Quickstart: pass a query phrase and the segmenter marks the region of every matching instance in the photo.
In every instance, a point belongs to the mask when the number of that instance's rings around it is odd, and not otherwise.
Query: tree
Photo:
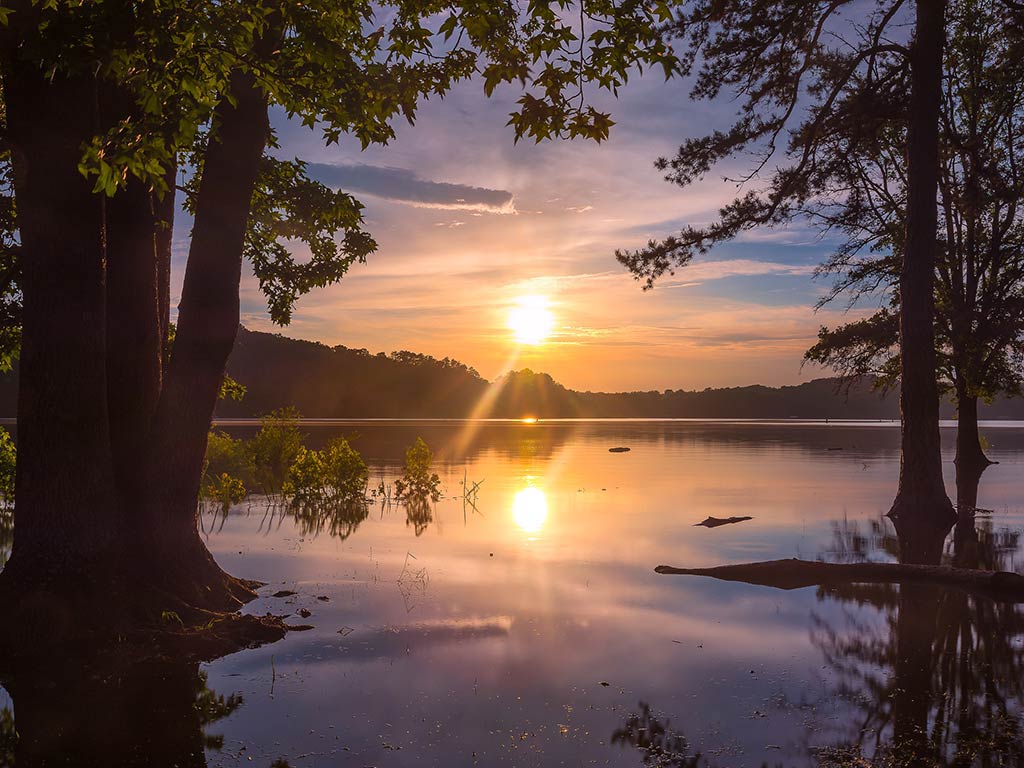
[[[940,386],[953,392],[958,408],[957,465],[969,470],[988,465],[978,435],[978,398],[1019,394],[1024,383],[1021,359],[1024,324],[1024,226],[1018,202],[1024,190],[1017,163],[1024,141],[1020,126],[1024,117],[1024,61],[1016,55],[1014,33],[1005,27],[999,0],[961,0],[950,5],[940,137],[939,248],[936,275],[936,332]],[[898,235],[905,217],[905,165],[898,149],[907,141],[901,123],[894,123],[875,145],[864,143],[865,156],[848,156],[847,197],[832,210],[819,210],[822,222],[846,235],[846,240],[821,270],[840,276],[820,306],[842,295],[857,297],[877,295],[880,288],[891,293],[889,304],[898,309],[897,280],[901,246]],[[844,377],[874,374],[887,386],[899,377],[897,316],[886,306],[873,315],[831,330],[823,328],[806,358],[838,369]]]
[[[899,328],[901,367],[902,458],[899,487],[889,515],[900,535],[906,559],[933,562],[939,553],[919,543],[935,541],[924,529],[949,530],[956,516],[943,485],[939,439],[933,291],[937,246],[937,208],[943,52],[946,34],[945,0],[884,0],[868,8],[848,0],[761,0],[751,3],[734,0],[693,0],[674,19],[671,32],[688,41],[687,70],[695,73],[694,98],[713,98],[730,91],[740,97],[739,117],[729,129],[685,141],[674,158],[658,162],[670,181],[684,186],[694,183],[720,161],[748,151],[758,155],[753,170],[739,181],[748,185],[781,153],[786,163],[774,169],[764,187],[750,189],[721,210],[719,218],[708,226],[689,226],[679,234],[635,251],[618,252],[619,260],[649,287],[663,274],[688,263],[697,255],[754,227],[784,225],[805,216],[813,217],[818,198],[842,195],[846,178],[846,152],[857,155],[894,121],[902,121],[905,133],[906,201],[899,279]],[[1004,1],[1007,22],[1021,11]]]
[[[301,163],[276,159],[267,111],[272,105],[321,133],[329,144],[350,135],[364,146],[390,140],[395,118],[414,119],[420,99],[443,95],[455,82],[480,72],[488,95],[501,82],[519,82],[527,89],[510,121],[517,138],[606,137],[612,119],[583,100],[584,82],[615,92],[635,65],[658,65],[671,75],[677,60],[654,29],[666,5],[592,0],[576,15],[563,3],[534,2],[525,15],[510,1],[463,5],[412,0],[390,2],[175,2],[12,0],[3,4],[0,51],[5,127],[3,151],[13,172],[20,332],[19,446],[13,551],[0,585],[13,600],[27,588],[90,602],[100,593],[123,614],[126,607],[224,610],[253,596],[251,586],[220,571],[197,533],[196,509],[208,428],[239,322],[239,284],[243,255],[251,261],[276,321],[285,323],[299,294],[336,281],[374,249],[357,200],[309,180]],[[180,185],[194,220],[173,348],[169,349],[169,268],[175,192]],[[306,241],[312,258],[296,259],[286,241]],[[182,166],[190,179],[176,183]]]

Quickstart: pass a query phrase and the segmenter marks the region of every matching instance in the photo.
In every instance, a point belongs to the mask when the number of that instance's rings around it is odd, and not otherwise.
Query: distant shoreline
[[[530,427],[566,424],[600,424],[604,423],[633,424],[702,424],[780,426],[881,427],[898,429],[900,422],[896,419],[815,419],[795,417],[790,419],[776,418],[698,418],[592,417],[528,419],[496,418],[479,418],[414,417],[392,418],[320,418],[313,417],[298,419],[303,426],[324,427],[354,425],[406,425],[429,424],[435,425],[471,423]],[[213,420],[213,427],[257,427],[262,422],[258,417],[240,418],[217,418]],[[1024,420],[983,420],[978,423],[982,428],[1024,428]],[[7,426],[17,425],[16,417],[0,417],[0,425]],[[940,428],[955,429],[957,425],[956,420],[940,420]]]

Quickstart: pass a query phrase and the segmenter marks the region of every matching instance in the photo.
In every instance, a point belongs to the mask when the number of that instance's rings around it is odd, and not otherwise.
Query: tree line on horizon
[[[522,418],[716,418],[899,419],[898,392],[882,388],[896,384],[867,374],[855,383],[838,378],[819,378],[799,384],[777,387],[761,385],[614,392],[577,391],[564,386],[548,374],[527,369],[511,372],[490,383],[472,367],[450,358],[438,358],[409,351],[379,353],[241,329],[226,369],[240,388],[236,396],[223,397],[216,406],[216,416],[223,418],[258,418],[281,408],[294,407],[308,418]],[[980,407],[981,419],[1024,420],[1024,398],[999,398]],[[16,413],[17,370],[0,375],[0,415]],[[943,419],[956,419],[956,402],[946,397],[939,412]],[[486,393],[490,408],[482,413],[476,409]]]

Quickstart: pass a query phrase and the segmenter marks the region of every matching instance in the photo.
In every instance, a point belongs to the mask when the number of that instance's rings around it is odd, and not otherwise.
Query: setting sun
[[[548,308],[548,301],[546,297],[540,296],[525,296],[518,299],[508,315],[508,328],[513,331],[517,343],[529,345],[538,345],[544,343],[549,337],[554,328],[555,320],[554,316]]]

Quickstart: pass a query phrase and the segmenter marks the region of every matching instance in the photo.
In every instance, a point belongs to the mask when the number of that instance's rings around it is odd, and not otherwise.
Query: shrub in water
[[[208,441],[204,469],[204,485],[211,480],[215,481],[221,474],[226,473],[241,479],[243,483],[252,481],[253,475],[253,464],[251,452],[243,439],[235,438],[223,432],[211,431],[208,437]]]
[[[362,458],[343,437],[329,441],[323,452],[301,448],[289,470],[288,475],[283,487],[285,494],[301,502],[312,502],[365,503],[368,478],[368,470]]]
[[[323,453],[323,460],[328,486],[334,497],[345,501],[365,500],[369,475],[367,467],[360,454],[352,448],[344,438],[337,438],[329,442]]]
[[[342,437],[329,442],[323,451],[302,449],[290,468],[283,493],[291,498],[291,510],[298,522],[303,535],[318,535],[329,522],[331,536],[342,540],[350,536],[370,513],[367,498],[368,470],[361,456]]]
[[[432,453],[422,438],[418,437],[415,443],[407,449],[405,465],[402,478],[396,481],[395,486],[397,499],[402,500],[428,498],[435,502],[441,499],[440,479],[437,474],[431,472],[433,459]]]
[[[281,492],[290,470],[303,448],[303,438],[299,428],[300,413],[294,408],[289,407],[279,409],[262,418],[260,428],[249,445],[256,485],[267,495],[273,495]]]
[[[226,473],[221,473],[218,477],[214,478],[204,486],[204,497],[219,503],[223,511],[227,511],[231,505],[241,502],[246,497],[246,490],[241,480]]]

